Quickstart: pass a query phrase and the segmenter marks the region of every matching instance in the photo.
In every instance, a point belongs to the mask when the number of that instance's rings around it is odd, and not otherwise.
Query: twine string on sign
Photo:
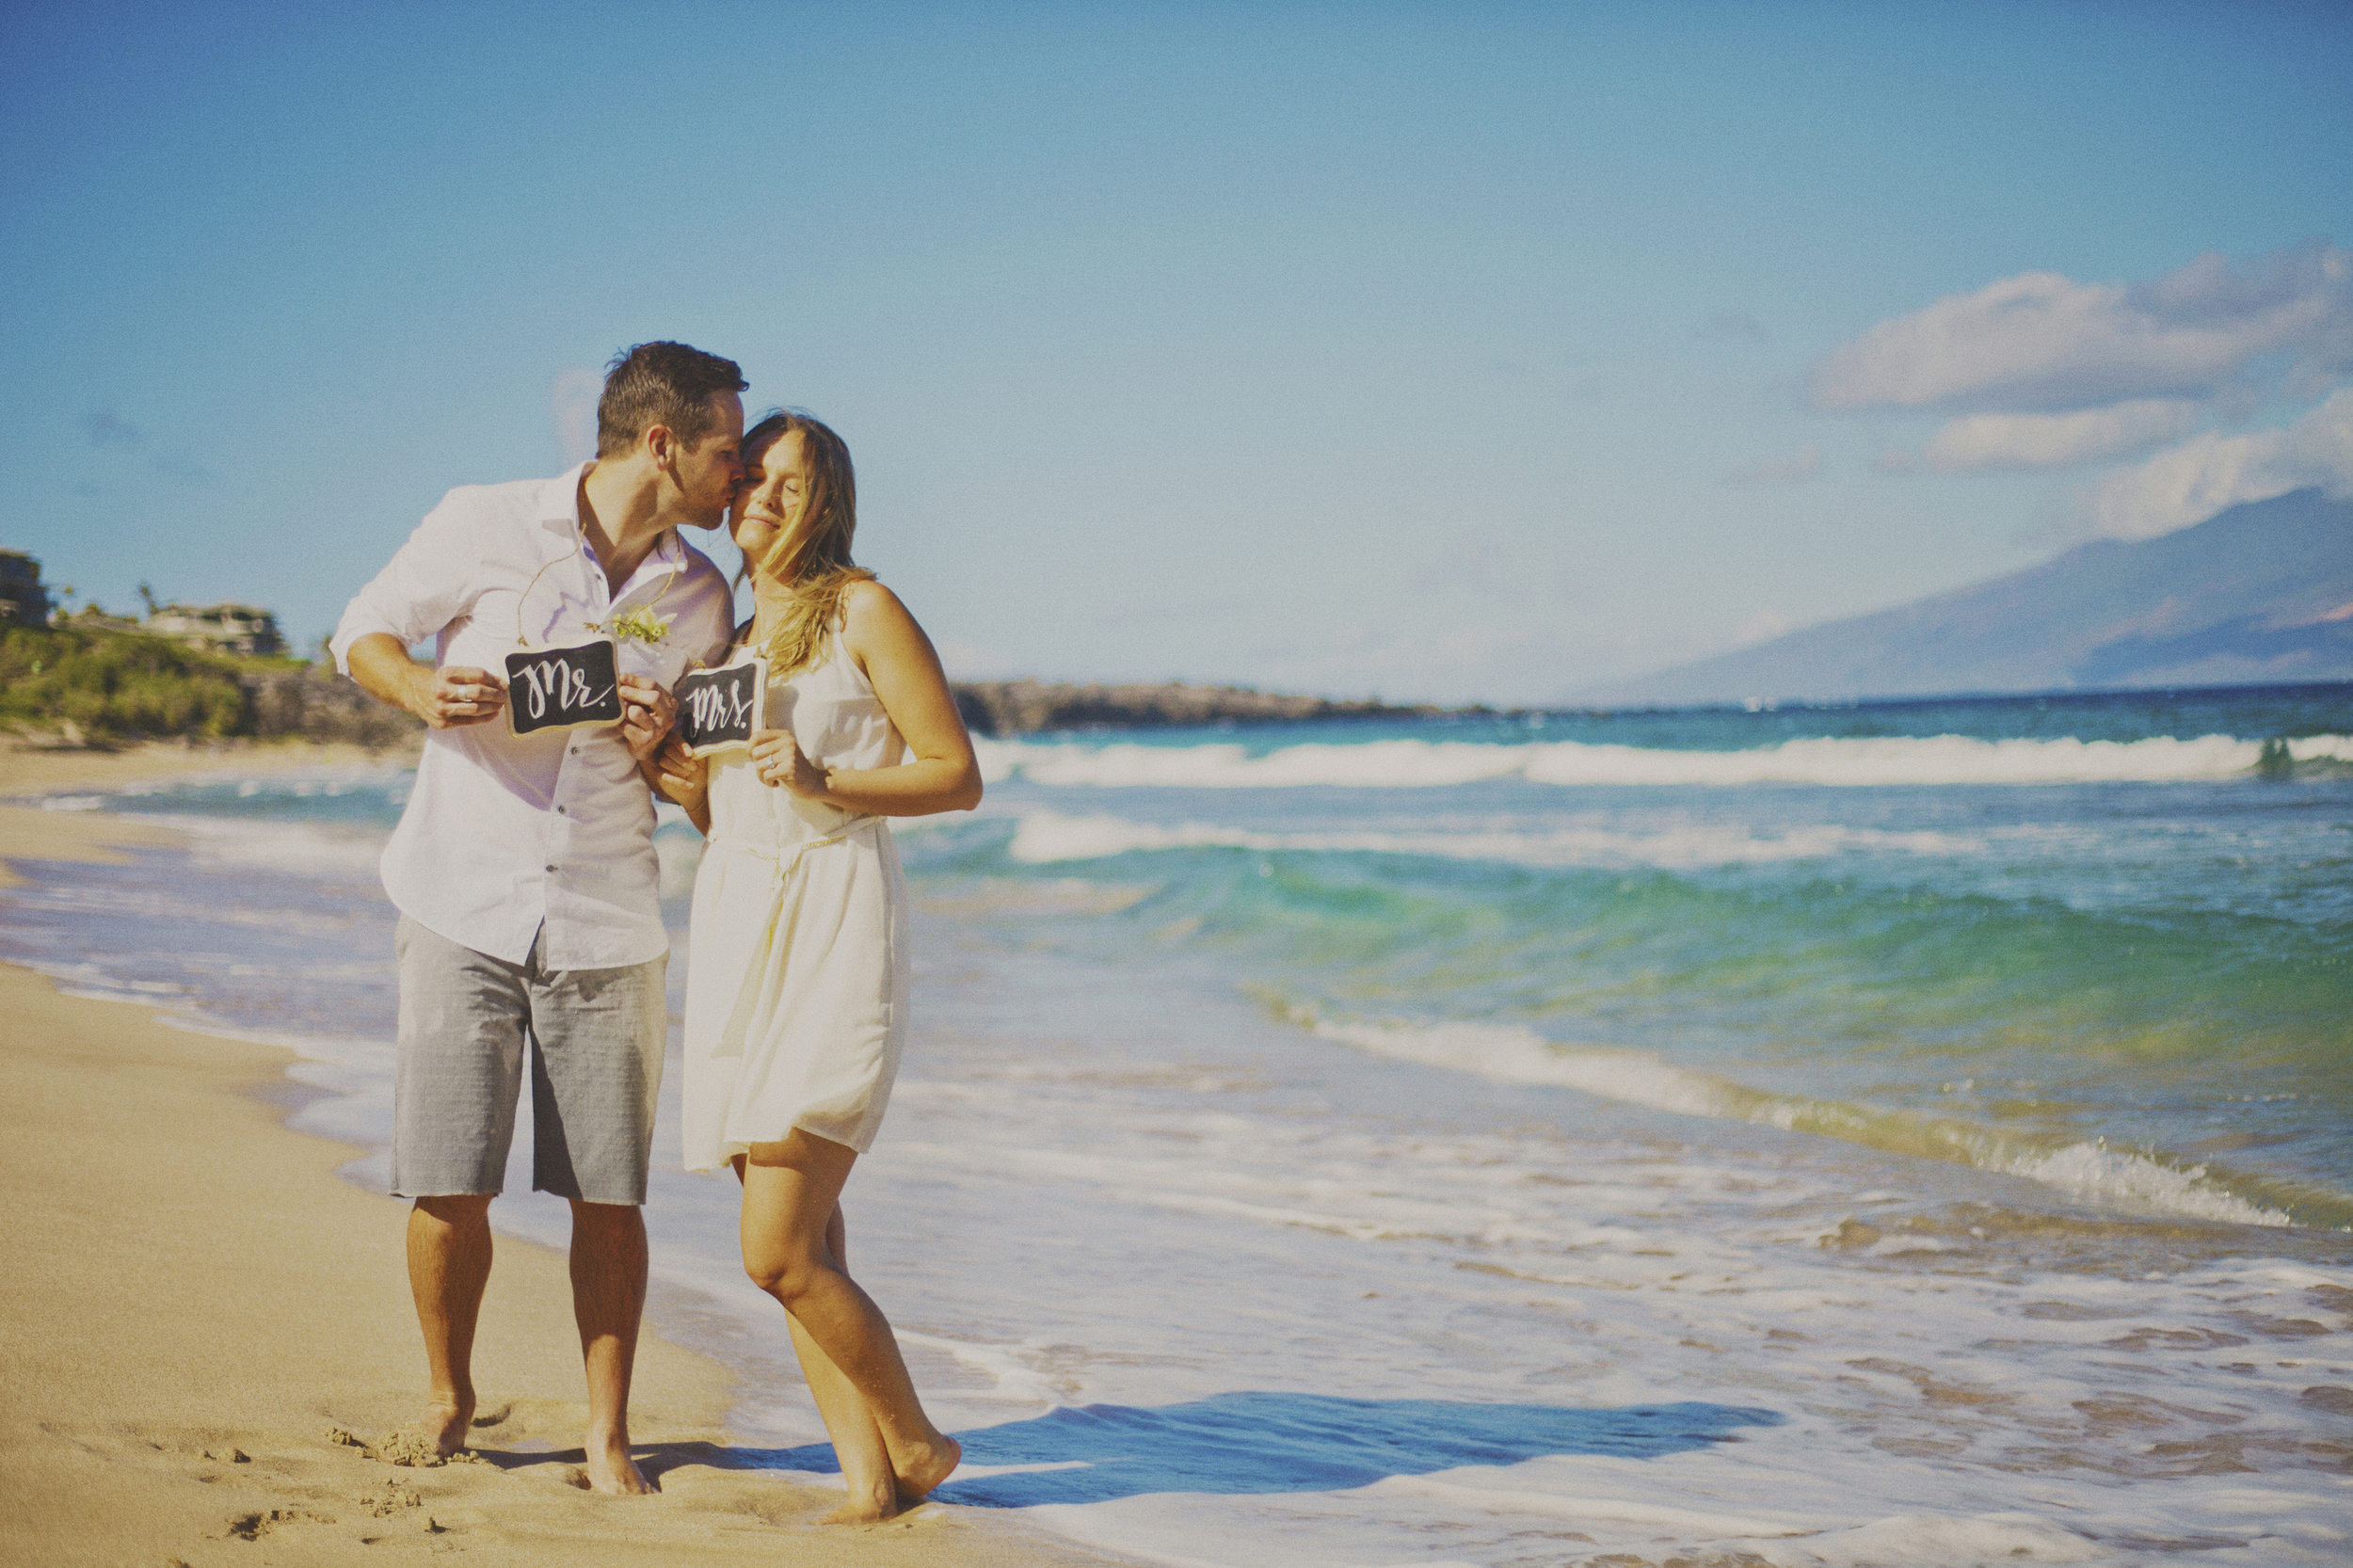
[[[566,552],[544,563],[533,576],[518,598],[516,613],[517,632],[516,646],[528,648],[531,645],[523,632],[523,611],[528,596],[548,569],[582,552],[583,541],[576,530],[569,548]],[[656,608],[682,572],[682,564],[667,562],[669,568],[656,596],[643,607],[649,612]],[[593,632],[604,630],[605,623],[584,622],[584,629]]]

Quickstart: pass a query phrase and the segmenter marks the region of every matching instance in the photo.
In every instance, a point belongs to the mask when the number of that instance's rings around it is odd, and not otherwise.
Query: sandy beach
[[[406,1207],[337,1178],[355,1150],[280,1125],[300,1090],[284,1079],[288,1051],[172,1029],[141,1007],[66,996],[28,970],[0,966],[0,1174],[18,1229],[10,1268],[0,1272],[0,1557],[44,1564],[338,1563],[452,1550],[488,1550],[500,1563],[1100,1564],[992,1512],[931,1505],[888,1525],[850,1532],[808,1525],[837,1495],[783,1476],[731,1467],[726,1426],[731,1378],[718,1364],[648,1334],[638,1360],[632,1420],[640,1464],[662,1495],[625,1500],[581,1491],[575,1467],[584,1408],[563,1257],[503,1236],[476,1355],[487,1412],[473,1433],[479,1461],[416,1469],[380,1462],[368,1446],[415,1413],[423,1390],[423,1364],[400,1259]],[[258,747],[214,754],[170,746],[112,754],[18,751],[0,756],[0,796],[118,784],[214,766],[299,768],[335,760],[310,746]],[[0,859],[117,859],[153,833],[103,815],[0,807]]]

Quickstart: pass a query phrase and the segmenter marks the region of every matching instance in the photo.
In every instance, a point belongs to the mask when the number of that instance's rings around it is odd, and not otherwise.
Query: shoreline
[[[0,963],[0,1180],[21,1220],[18,1263],[1,1274],[0,1535],[12,1557],[49,1564],[348,1562],[480,1547],[523,1568],[571,1568],[585,1556],[613,1563],[1102,1564],[1109,1560],[992,1511],[932,1504],[881,1527],[819,1529],[808,1524],[839,1499],[828,1485],[736,1464],[727,1426],[736,1377],[717,1361],[645,1330],[632,1396],[634,1451],[662,1494],[630,1500],[582,1491],[574,1479],[585,1410],[564,1256],[502,1233],[475,1356],[486,1415],[472,1435],[481,1463],[398,1468],[327,1435],[340,1427],[369,1442],[414,1416],[424,1392],[422,1354],[401,1261],[407,1206],[344,1181],[337,1171],[362,1150],[285,1127],[288,1049],[172,1027],[145,1005],[69,996],[34,971]],[[112,786],[217,768],[286,770],[367,760],[359,747],[151,748],[0,761],[0,795]],[[116,860],[177,838],[110,815],[0,807],[0,859]]]
[[[102,788],[229,771],[287,772],[308,767],[413,763],[422,746],[422,737],[392,745],[371,747],[346,742],[321,742],[294,737],[205,741],[185,738],[147,740],[108,746],[71,744],[30,735],[0,733],[0,799],[79,787]]]
[[[300,742],[148,743],[110,749],[46,745],[0,737],[0,888],[22,885],[23,879],[8,863],[14,859],[38,859],[73,863],[127,864],[129,848],[179,846],[185,840],[169,828],[100,813],[52,810],[25,803],[42,796],[79,791],[112,791],[169,778],[197,777],[218,772],[293,772],[304,769],[403,762],[413,753],[396,749],[375,751],[356,745]]]

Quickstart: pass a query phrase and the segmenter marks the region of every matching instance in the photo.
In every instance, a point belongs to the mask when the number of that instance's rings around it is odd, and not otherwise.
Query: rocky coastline
[[[1136,728],[1311,720],[1359,720],[1427,717],[1448,711],[1430,706],[1391,706],[1376,700],[1341,700],[1269,693],[1244,687],[1180,684],[1050,684],[1027,680],[1012,681],[953,682],[951,687],[968,726],[975,732],[999,738],[1058,729]]]

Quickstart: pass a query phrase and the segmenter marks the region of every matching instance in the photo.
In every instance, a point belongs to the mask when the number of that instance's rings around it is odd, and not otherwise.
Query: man
[[[330,645],[340,666],[376,697],[419,715],[430,726],[413,791],[381,862],[385,887],[401,916],[395,940],[400,989],[392,1192],[413,1200],[406,1252],[432,1382],[421,1433],[445,1454],[462,1448],[476,1406],[470,1353],[493,1253],[487,1208],[502,1187],[528,1045],[534,1124],[534,1187],[571,1200],[570,1273],[588,1387],[587,1480],[609,1493],[650,1490],[631,1457],[626,1406],[648,1270],[642,1206],[666,1030],[665,958],[649,795],[639,766],[659,745],[676,711],[666,688],[694,659],[716,662],[732,635],[732,593],[719,570],[675,532],[719,525],[740,477],[744,380],[735,362],[669,342],[632,347],[611,364],[599,408],[598,457],[557,479],[454,488],[346,610]],[[613,633],[619,636],[621,724],[514,735],[505,721],[504,653]],[[407,648],[429,637],[438,645],[435,667],[412,663]],[[667,623],[657,641],[631,635]]]

